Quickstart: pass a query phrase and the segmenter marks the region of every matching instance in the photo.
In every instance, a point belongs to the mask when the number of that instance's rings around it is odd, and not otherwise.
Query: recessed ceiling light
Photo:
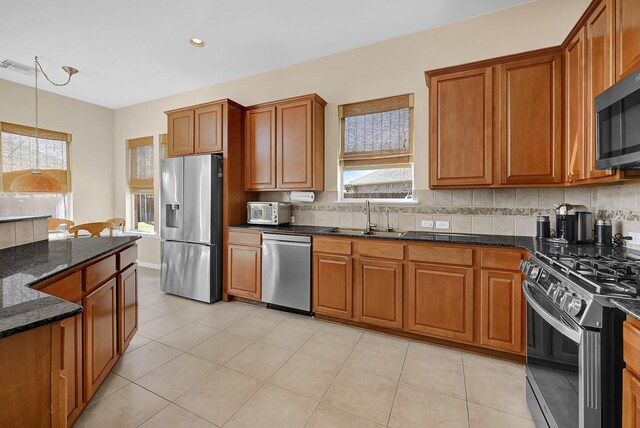
[[[204,40],[197,38],[191,38],[190,41],[191,44],[196,47],[204,47],[205,45],[205,44]]]

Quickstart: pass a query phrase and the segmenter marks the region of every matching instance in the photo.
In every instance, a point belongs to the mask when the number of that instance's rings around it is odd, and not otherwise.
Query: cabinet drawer
[[[252,246],[261,246],[261,232],[249,232],[229,231],[228,236],[228,242],[231,244],[245,245]]]
[[[85,269],[85,274],[84,291],[91,291],[110,277],[116,273],[116,258],[114,254],[90,266]]]
[[[391,259],[396,260],[404,260],[404,244],[392,244],[368,242],[359,242],[358,246],[359,254],[362,256]]]
[[[519,266],[521,259],[521,253],[519,252],[494,250],[481,250],[481,268],[493,268],[505,270],[519,270]]]
[[[418,261],[435,263],[452,264],[470,266],[473,264],[473,249],[469,248],[465,248],[441,246],[425,246],[411,245],[409,248],[409,259],[412,261]]]
[[[313,244],[314,252],[322,252],[331,254],[350,255],[352,254],[352,242],[348,240],[327,239],[323,238],[317,238],[313,240]]]
[[[628,321],[625,321],[623,325],[623,356],[628,368],[636,373],[640,374],[640,330]]]
[[[71,302],[79,302],[82,298],[82,272],[77,272],[39,290],[45,293]]]
[[[124,250],[117,254],[117,267],[118,271],[121,271],[137,261],[137,245],[128,248]]]

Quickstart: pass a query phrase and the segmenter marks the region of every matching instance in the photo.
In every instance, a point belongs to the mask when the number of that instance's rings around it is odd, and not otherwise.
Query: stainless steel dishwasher
[[[311,236],[306,236],[264,233],[263,237],[262,254],[262,300],[268,304],[278,307],[295,309],[299,311],[310,312],[311,306]]]

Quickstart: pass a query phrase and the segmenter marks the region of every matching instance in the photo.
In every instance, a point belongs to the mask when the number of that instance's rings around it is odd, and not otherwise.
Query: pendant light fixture
[[[55,178],[43,174],[39,169],[39,158],[40,154],[39,145],[39,116],[38,89],[38,71],[40,70],[46,79],[55,86],[66,86],[70,81],[73,75],[78,73],[78,69],[68,66],[61,67],[68,75],[67,81],[63,83],[56,83],[49,78],[42,68],[36,55],[34,60],[35,72],[35,128],[36,150],[36,168],[29,173],[18,176],[10,185],[10,191],[15,192],[35,192],[58,193],[62,190],[60,183]]]

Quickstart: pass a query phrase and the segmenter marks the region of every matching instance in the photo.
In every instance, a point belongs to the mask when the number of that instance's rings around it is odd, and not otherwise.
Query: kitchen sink
[[[362,229],[348,228],[334,228],[329,230],[326,232],[345,235],[356,236],[371,236],[394,237],[401,237],[406,234],[406,231],[375,231],[366,232]]]

